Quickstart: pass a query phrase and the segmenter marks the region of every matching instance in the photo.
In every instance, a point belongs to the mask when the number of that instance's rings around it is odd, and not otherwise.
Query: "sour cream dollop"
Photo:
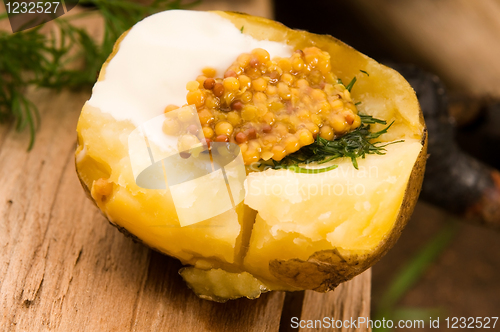
[[[213,12],[188,11],[184,10],[171,10],[152,15],[136,24],[121,42],[117,53],[108,64],[103,80],[96,83],[93,89],[92,96],[88,102],[90,106],[99,108],[102,112],[110,114],[117,120],[129,120],[137,126],[162,113],[167,105],[172,104],[180,106],[186,103],[186,83],[196,78],[206,66],[217,70],[217,76],[221,77],[225,71],[241,53],[249,52],[256,48],[266,49],[272,57],[289,57],[293,51],[291,47],[283,43],[256,39],[241,32],[241,27],[237,27],[230,21]]]

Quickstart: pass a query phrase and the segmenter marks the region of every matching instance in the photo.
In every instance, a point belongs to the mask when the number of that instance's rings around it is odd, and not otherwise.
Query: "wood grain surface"
[[[342,284],[337,287],[334,292],[323,294],[310,291],[305,292],[304,300],[301,313],[301,320],[321,320],[325,317],[329,317],[337,320],[348,321],[351,325],[351,319],[357,321],[358,318],[363,317],[368,321],[370,314],[371,274],[371,270],[368,270],[358,277],[347,283]],[[343,331],[365,331],[369,330],[367,325],[361,325],[351,326],[336,330]],[[332,328],[325,327],[321,329],[309,329],[311,328],[300,329],[300,331],[332,331]]]
[[[90,96],[90,92],[58,92],[29,89],[27,95],[38,106],[42,121],[33,151],[27,152],[29,134],[16,132],[12,126],[0,126],[0,331],[280,331],[290,330],[290,320],[282,318],[283,310],[291,303],[285,304],[285,292],[271,292],[256,300],[241,299],[221,304],[199,299],[188,288],[177,273],[181,265],[177,260],[160,254],[132,241],[110,225],[86,196],[77,178],[74,163],[74,153],[76,142],[76,125],[81,107]],[[301,309],[294,313],[304,319],[316,319],[320,316],[337,317],[369,316],[371,274],[369,271],[329,293],[301,292],[291,305]],[[99,20],[79,22],[99,35]],[[254,10],[266,16],[270,15],[268,8]]]

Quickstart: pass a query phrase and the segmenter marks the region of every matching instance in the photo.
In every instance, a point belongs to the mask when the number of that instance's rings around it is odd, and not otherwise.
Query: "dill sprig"
[[[64,88],[75,89],[90,88],[95,81],[97,73],[111,52],[114,44],[120,35],[146,16],[165,10],[191,7],[200,1],[195,1],[185,4],[183,0],[156,0],[147,5],[123,0],[81,0],[78,4],[94,7],[104,19],[104,35],[101,42],[96,41],[90,34],[72,24],[73,20],[91,12],[89,11],[68,18],[64,16],[54,20],[56,31],[47,34],[40,31],[39,27],[15,33],[0,30],[0,123],[15,123],[16,130],[21,131],[28,127],[30,136],[29,150],[34,146],[36,129],[39,124],[39,115],[37,107],[26,95],[26,89],[30,86],[60,90]],[[0,14],[0,20],[7,19],[7,14]]]
[[[346,157],[351,159],[353,166],[358,169],[358,158],[364,158],[368,154],[373,154],[384,155],[386,151],[385,147],[391,144],[403,142],[403,140],[383,144],[382,142],[371,142],[387,132],[394,122],[390,123],[386,128],[376,132],[370,132],[370,125],[377,123],[387,125],[386,121],[367,115],[360,114],[361,124],[358,128],[338,138],[331,140],[326,140],[318,135],[314,143],[303,147],[298,151],[287,156],[282,160],[278,162],[273,160],[272,163],[263,163],[264,166],[276,169],[288,169],[300,173],[319,173],[328,171],[337,167],[337,165],[333,165],[325,168],[314,169],[301,167],[300,165],[306,165],[314,163],[318,165],[326,163],[338,158]]]
[[[353,78],[347,86],[343,83],[342,79],[337,79],[337,83],[343,85],[344,85],[345,89],[346,88],[350,93],[354,85],[357,81],[357,79],[358,78],[354,77]]]

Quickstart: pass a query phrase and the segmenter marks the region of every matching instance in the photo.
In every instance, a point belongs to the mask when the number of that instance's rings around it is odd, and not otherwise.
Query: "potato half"
[[[355,169],[349,159],[338,159],[330,162],[340,166],[332,171],[316,174],[302,174],[287,170],[271,170],[249,173],[245,181],[246,195],[244,201],[232,209],[193,225],[181,227],[170,189],[143,189],[136,184],[130,164],[128,138],[138,125],[126,119],[120,119],[89,102],[84,105],[77,127],[78,139],[76,166],[79,179],[90,197],[113,225],[151,248],[179,259],[187,266],[179,272],[199,297],[219,301],[241,297],[258,298],[262,292],[272,290],[299,290],[308,289],[325,292],[350,279],[372,266],[393,246],[411,215],[420,191],[425,167],[427,140],[425,125],[415,93],[406,80],[397,72],[378,63],[331,36],[314,34],[290,29],[274,21],[237,13],[211,12],[256,40],[267,40],[285,44],[294,49],[315,46],[330,53],[332,72],[346,82],[356,76],[358,80],[352,92],[352,98],[360,102],[359,111],[394,123],[388,132],[380,137],[381,142],[405,141],[388,146],[386,155],[367,155],[365,159],[359,159],[359,170]],[[107,80],[107,70],[119,52],[133,52],[121,49],[121,43],[128,38],[126,32],[116,43],[114,50],[103,67],[92,97],[106,99],[106,94],[97,86]],[[142,63],[128,63],[116,60],[115,66],[125,73]],[[147,42],[161,44],[162,31],[155,31]],[[180,14],[166,12],[155,15],[155,19],[168,19]],[[134,76],[130,75],[130,90],[119,93],[134,94]],[[381,129],[382,125],[375,124],[373,130]],[[183,88],[187,82],[177,82]],[[195,196],[193,200],[207,198]]]

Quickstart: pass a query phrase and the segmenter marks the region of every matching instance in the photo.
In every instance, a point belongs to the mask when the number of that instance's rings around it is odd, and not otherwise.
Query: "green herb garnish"
[[[21,131],[27,127],[31,137],[29,145],[29,150],[33,147],[39,114],[37,107],[26,97],[25,92],[29,86],[57,89],[68,88],[73,89],[90,88],[96,79],[96,75],[111,52],[114,44],[120,35],[146,16],[163,10],[183,8],[194,5],[197,1],[185,5],[182,0],[155,0],[148,5],[122,0],[80,0],[80,5],[93,5],[104,19],[104,35],[101,42],[96,41],[84,30],[73,25],[72,21],[89,13],[90,11],[68,17],[64,16],[54,20],[57,30],[50,34],[42,32],[39,27],[15,33],[0,30],[0,123],[14,122],[17,130]],[[4,13],[0,15],[0,20],[5,20],[8,16]]]
[[[345,88],[350,92],[351,92],[352,88],[356,82],[357,80],[357,79],[355,76],[347,86],[345,86],[342,80],[341,78],[337,79],[337,84],[339,84],[344,85]]]
[[[244,26],[242,26],[240,30],[241,32],[242,34],[244,30]]]
[[[361,125],[356,129],[340,137],[330,141],[322,138],[318,135],[315,142],[307,146],[302,147],[300,150],[287,156],[279,162],[273,161],[273,164],[263,164],[269,167],[276,169],[288,169],[300,173],[311,173],[320,171],[325,172],[337,167],[337,165],[330,166],[326,168],[316,169],[308,169],[298,166],[302,164],[308,165],[310,163],[323,164],[335,159],[345,157],[350,158],[354,167],[358,169],[357,158],[364,158],[368,154],[373,154],[384,155],[386,151],[385,147],[392,144],[403,142],[403,140],[382,144],[382,142],[370,142],[387,132],[394,122],[378,132],[370,132],[370,124],[378,123],[386,125],[386,121],[374,118],[368,115],[360,115],[361,121]]]
[[[377,123],[386,125],[386,121],[375,118],[373,116],[361,114],[358,114],[358,115],[361,119],[362,124],[373,124]]]
[[[276,169],[286,169],[291,170],[297,173],[313,174],[317,174],[322,173],[338,168],[338,165],[334,165],[324,168],[306,168],[295,165],[285,166],[279,165],[277,165],[271,168]]]
[[[369,73],[363,70],[361,70],[359,71],[367,75],[368,76],[370,76]]]
[[[357,80],[357,79],[355,76],[351,81],[346,87],[346,88],[350,93],[352,89]]]

